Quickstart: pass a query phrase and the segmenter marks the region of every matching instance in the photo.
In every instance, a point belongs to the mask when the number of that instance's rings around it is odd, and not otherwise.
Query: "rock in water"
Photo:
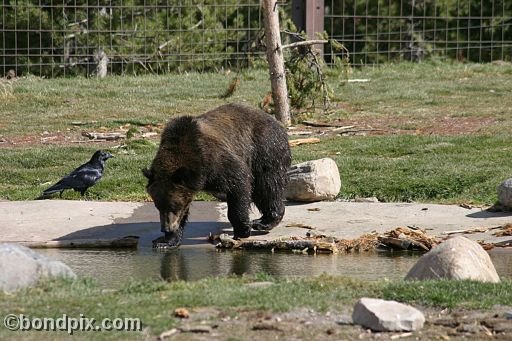
[[[314,160],[301,163],[291,166],[288,172],[289,182],[287,188],[286,198],[289,200],[305,202],[312,202],[324,200],[331,200],[335,199],[341,188],[341,181],[337,165],[333,159],[329,158]]]
[[[477,243],[461,236],[457,236],[449,239],[440,244],[424,255],[419,260],[410,270],[404,279],[409,280],[420,280],[441,279],[464,280],[472,280],[484,282],[500,282],[499,277],[489,256],[485,250]]]
[[[26,247],[20,245],[4,243],[0,245],[0,290],[7,292],[11,292],[16,290],[34,285],[42,278],[59,277],[76,278],[75,273],[66,265],[59,261],[55,261],[37,253]]]
[[[425,320],[423,313],[415,308],[395,301],[388,301],[379,299],[367,298],[361,298],[355,305],[352,317],[354,323],[370,329],[374,331],[413,331],[421,329],[423,327]]]

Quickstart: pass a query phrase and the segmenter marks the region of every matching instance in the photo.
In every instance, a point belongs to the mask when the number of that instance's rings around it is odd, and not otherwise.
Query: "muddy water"
[[[70,234],[69,239],[92,238],[110,238],[125,235],[139,235],[139,250],[37,250],[51,258],[60,260],[67,264],[80,276],[92,277],[105,287],[118,287],[130,279],[141,280],[147,279],[184,280],[196,280],[206,277],[266,273],[276,277],[309,277],[323,274],[338,275],[368,280],[391,279],[401,279],[419,258],[419,254],[411,253],[374,252],[331,255],[310,255],[286,253],[256,252],[236,250],[219,251],[205,241],[210,232],[219,233],[230,225],[217,223],[219,214],[211,203],[194,202],[183,240],[183,244],[179,249],[165,252],[154,250],[150,247],[152,240],[160,236],[158,214],[153,205],[144,205],[128,218],[118,220],[112,225],[100,226]],[[512,250],[492,250],[490,255],[500,276],[504,278],[512,278]]]
[[[186,246],[166,253],[144,248],[134,251],[76,250],[46,250],[42,253],[55,259],[59,259],[67,264],[80,276],[92,277],[105,287],[117,287],[131,279],[143,280],[148,278],[171,280],[195,280],[207,277],[263,273],[267,273],[276,277],[310,277],[322,274],[339,275],[368,280],[389,279],[401,279],[417,260],[419,256],[411,253],[400,253],[378,252],[335,255],[309,255],[282,253],[235,251],[218,251],[212,246]],[[492,259],[498,272],[502,278],[512,278],[512,251],[496,250],[490,253]]]

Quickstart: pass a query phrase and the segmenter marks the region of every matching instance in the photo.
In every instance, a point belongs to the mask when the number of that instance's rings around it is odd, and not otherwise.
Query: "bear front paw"
[[[162,236],[152,241],[153,247],[153,248],[160,249],[164,249],[175,248],[179,247],[180,243],[180,241],[175,238],[166,238],[166,236]]]
[[[252,220],[252,229],[258,231],[268,231],[272,230],[275,226],[275,224],[273,224],[265,223],[262,219]]]

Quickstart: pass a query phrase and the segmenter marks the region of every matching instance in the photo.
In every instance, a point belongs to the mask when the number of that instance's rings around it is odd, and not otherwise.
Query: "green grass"
[[[400,135],[393,136],[325,138],[320,144],[306,145],[292,148],[294,162],[326,157],[334,158],[339,168],[342,180],[342,188],[339,196],[343,198],[366,197],[375,196],[386,202],[399,202],[416,201],[420,202],[493,204],[496,200],[496,186],[512,175],[512,139],[505,135],[486,136],[459,136],[453,137]],[[98,146],[52,146],[25,148],[3,148],[0,157],[0,198],[11,200],[23,200],[32,199],[40,195],[41,191],[83,162],[87,161]],[[108,161],[103,179],[89,190],[89,199],[94,200],[121,201],[140,201],[146,199],[144,178],[140,169],[149,165],[157,149],[156,143],[135,141],[128,144],[128,149],[110,151],[117,157]],[[65,199],[79,199],[79,193],[68,191],[63,194]],[[199,199],[209,198],[203,195]]]
[[[23,78],[12,84],[0,84],[0,135],[8,136],[36,134],[74,129],[72,121],[98,121],[97,126],[116,127],[122,122],[152,123],[165,121],[174,115],[188,113],[193,114],[200,113],[226,102],[220,98],[233,78],[233,73],[227,75],[219,73],[187,73],[176,75],[113,76],[102,79],[90,78],[74,78],[42,79],[34,77]],[[392,116],[399,123],[403,118],[442,117],[492,117],[502,123],[485,128],[481,133],[512,132],[512,120],[510,116],[512,79],[512,65],[498,66],[490,64],[452,64],[432,63],[387,65],[373,68],[354,69],[350,78],[370,78],[368,83],[345,83],[343,78],[330,71],[328,80],[334,90],[335,100],[349,104],[355,110],[348,112],[339,109],[333,114],[354,118],[368,116]],[[256,107],[270,89],[267,69],[245,71],[242,75],[240,85],[235,93],[227,101],[236,102],[244,101]]]
[[[78,78],[43,79],[31,77],[16,81],[5,95],[0,92],[0,135],[9,136],[39,134],[45,131],[53,132],[76,128],[71,125],[72,121],[98,121],[92,126],[118,127],[125,123],[151,123],[164,122],[174,115],[181,114],[198,114],[227,102],[219,97],[228,86],[234,75],[187,73],[189,74],[159,76],[149,75],[134,77],[116,76],[103,79],[87,78]],[[249,71],[243,75],[238,91],[229,100],[235,102],[245,101],[256,107],[271,86],[265,71]]]
[[[359,111],[357,115],[372,115],[379,116],[390,115],[398,121],[403,117],[420,118],[424,116],[437,117],[454,117],[458,116],[473,117],[492,117],[496,119],[502,118],[506,121],[505,125],[486,128],[483,132],[511,132],[512,122],[510,115],[510,109],[512,105],[512,97],[509,92],[512,87],[512,64],[503,67],[490,64],[450,64],[434,63],[414,64],[403,63],[395,65],[384,65],[379,67],[358,69],[352,74],[351,78],[366,78],[371,80],[366,83],[354,83],[343,86],[341,82],[336,84],[336,92],[338,100],[348,103]]]
[[[51,146],[53,147],[17,149],[4,149],[0,158],[0,197],[11,200],[26,200],[33,199],[40,195],[43,190],[59,180],[63,176],[90,158],[98,146],[83,147],[81,146],[73,147]],[[146,197],[144,191],[145,181],[141,172],[142,168],[149,166],[155,147],[148,144],[135,145],[127,151],[110,150],[115,154],[115,158],[108,160],[103,179],[95,186],[90,189],[87,194],[90,200],[142,200]],[[71,191],[65,191],[62,198],[73,199],[80,199],[80,193]]]
[[[369,78],[367,83],[345,83],[333,73],[328,74],[337,101],[344,104],[323,119],[346,118],[354,120],[370,118],[391,120],[390,127],[412,132],[445,117],[490,120],[471,136],[382,136],[323,138],[321,144],[300,146],[293,149],[294,162],[330,157],[336,160],[342,176],[342,187],[339,197],[346,198],[375,196],[384,201],[419,201],[423,202],[493,204],[496,200],[496,186],[512,175],[511,140],[512,132],[512,95],[512,65],[447,64],[431,62],[420,64],[387,65],[376,68],[354,69],[351,78]],[[42,132],[76,134],[81,131],[101,127],[115,128],[128,123],[134,126],[163,123],[175,114],[200,113],[226,102],[220,98],[234,75],[189,73],[178,75],[128,77],[43,79],[28,77],[11,84],[6,82],[0,95],[0,137],[35,136],[37,142]],[[89,158],[95,150],[103,146],[98,144],[82,145],[71,144],[54,146],[42,145],[37,143],[19,146],[0,145],[0,199],[17,200],[34,199],[45,188]],[[144,181],[139,169],[149,165],[157,147],[155,143],[130,141],[128,149],[111,149],[117,158],[109,160],[103,180],[90,190],[90,200],[145,200]],[[267,70],[250,70],[241,75],[240,86],[229,102],[246,102],[256,107],[269,89]],[[79,199],[79,193],[64,193],[67,199]],[[92,122],[84,126],[72,126],[73,121]],[[310,118],[310,114],[296,115]],[[209,199],[204,194],[199,199]]]
[[[498,284],[469,281],[434,281],[408,282],[401,281],[399,282],[392,282],[383,287],[380,296],[386,299],[412,303],[425,306],[448,308],[483,309],[487,309],[491,308],[495,305],[512,305],[512,295],[510,291],[512,288],[512,281],[505,281]]]
[[[118,290],[112,291],[105,291],[89,280],[45,282],[32,289],[24,290],[14,294],[0,294],[0,315],[19,314],[35,317],[50,317],[57,318],[65,314],[70,317],[79,317],[82,313],[85,317],[97,319],[123,317],[140,318],[144,328],[148,326],[153,335],[176,326],[178,322],[173,313],[176,308],[183,307],[188,309],[210,307],[224,312],[229,316],[234,316],[240,311],[260,311],[283,312],[301,308],[308,308],[317,311],[343,311],[347,305],[353,305],[360,297],[372,297],[396,300],[410,304],[440,308],[490,309],[495,305],[512,305],[512,282],[506,281],[496,284],[481,283],[466,281],[386,282],[365,282],[348,278],[324,276],[307,279],[294,280],[276,279],[263,275],[253,277],[212,278],[191,282],[161,282],[149,281],[128,283]],[[111,333],[94,333],[95,339],[124,338],[137,338],[140,333]],[[41,332],[25,332],[17,334],[0,327],[0,339],[6,339],[15,335],[28,337],[33,333],[45,337]],[[272,281],[273,285],[260,288],[248,288],[245,284],[258,281]],[[88,336],[86,332],[76,333],[80,336]],[[56,334],[47,334],[53,338]]]
[[[489,136],[458,136],[454,137],[401,135],[395,136],[340,138],[325,139],[319,144],[301,146],[293,150],[294,160],[298,162],[321,157],[329,157],[335,160],[339,168],[342,181],[341,197],[347,198],[375,196],[383,201],[411,201],[449,203],[465,203],[491,204],[496,201],[496,188],[499,183],[512,176],[512,160],[509,156],[512,151],[512,138],[503,135]]]

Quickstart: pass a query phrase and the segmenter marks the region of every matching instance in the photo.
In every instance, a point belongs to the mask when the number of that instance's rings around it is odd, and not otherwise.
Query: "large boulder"
[[[289,181],[287,189],[286,198],[289,200],[305,202],[312,202],[324,200],[331,200],[335,198],[339,192],[341,187],[341,181],[337,165],[333,159],[329,158],[314,160],[301,163],[292,166],[288,171]]]
[[[457,236],[449,239],[440,244],[421,257],[415,265],[410,270],[404,279],[409,280],[450,279],[455,280],[472,280],[484,282],[500,282],[499,277],[489,256],[485,250],[477,243],[461,236]]]
[[[508,209],[512,209],[512,178],[509,178],[500,184],[497,189],[497,194],[499,203],[504,207]]]
[[[23,288],[34,285],[42,278],[59,277],[76,278],[76,274],[66,265],[59,261],[52,260],[35,252],[28,248],[20,245],[4,243],[0,245],[0,290],[7,292],[11,292]]]
[[[352,316],[353,323],[357,324],[374,331],[413,331],[421,329],[423,327],[425,320],[423,313],[415,308],[395,301],[388,301],[380,299],[366,298],[361,298],[355,305]]]

